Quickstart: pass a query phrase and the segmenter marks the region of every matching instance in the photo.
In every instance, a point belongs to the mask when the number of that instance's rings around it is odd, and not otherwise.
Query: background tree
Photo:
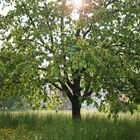
[[[32,97],[36,100],[40,98],[45,99],[46,94],[42,90],[43,85],[49,84],[67,96],[72,104],[72,115],[73,119],[79,119],[80,115],[81,103],[84,101],[93,102],[92,97],[92,93],[100,98],[99,90],[104,89],[107,93],[104,103],[101,109],[105,109],[104,105],[109,102],[109,112],[115,114],[121,110],[133,110],[135,102],[139,102],[139,80],[140,51],[139,46],[140,40],[139,29],[140,2],[129,0],[122,1],[114,0],[90,0],[84,1],[80,5],[76,5],[69,1],[60,1],[48,2],[40,0],[36,1],[30,0],[20,0],[10,3],[14,5],[14,9],[8,12],[7,16],[1,16],[0,25],[1,37],[3,41],[0,57],[2,83],[1,88],[2,98],[5,94],[11,96],[11,91],[17,94],[19,89],[24,91],[19,93],[22,95]],[[9,55],[9,60],[4,60],[6,51]],[[9,69],[9,64],[13,67]],[[4,91],[3,89],[7,89],[9,91]],[[14,83],[18,83],[19,87]],[[13,83],[10,89],[9,86]]]

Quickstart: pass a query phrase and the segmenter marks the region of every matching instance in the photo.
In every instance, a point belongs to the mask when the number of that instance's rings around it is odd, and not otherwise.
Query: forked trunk
[[[72,119],[76,121],[81,119],[81,105],[79,100],[77,96],[76,98],[75,98],[71,101],[72,105]]]

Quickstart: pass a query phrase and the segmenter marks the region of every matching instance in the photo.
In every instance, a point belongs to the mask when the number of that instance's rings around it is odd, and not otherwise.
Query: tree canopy
[[[125,111],[128,110],[133,111],[136,103],[139,103],[140,99],[139,93],[140,77],[140,26],[140,2],[137,0],[125,0],[121,1],[117,0],[86,0],[79,6],[74,5],[72,1],[64,0],[49,1],[49,2],[42,0],[16,0],[10,3],[10,1],[6,0],[5,5],[14,5],[14,8],[7,13],[7,15],[1,15],[0,20],[0,37],[3,43],[1,46],[0,55],[0,97],[9,96],[18,94],[21,96],[29,97],[37,100],[41,98],[46,100],[47,95],[48,95],[44,89],[44,85],[51,85],[54,90],[58,90],[68,97],[72,104],[72,112],[73,118],[80,118],[80,113],[81,103],[85,101],[85,100],[90,103],[95,102],[92,96],[94,95],[101,97],[99,91],[102,89],[107,92],[104,102],[101,110],[106,110],[105,106],[109,103],[108,112],[117,114],[121,110]]]

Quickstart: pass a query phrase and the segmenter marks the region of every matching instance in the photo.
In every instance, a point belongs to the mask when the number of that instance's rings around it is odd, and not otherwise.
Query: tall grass
[[[140,115],[136,114],[132,116],[129,114],[120,114],[118,121],[108,120],[105,114],[97,113],[91,113],[91,111],[85,113],[84,111],[82,114],[82,120],[78,122],[74,122],[71,120],[71,116],[69,112],[62,112],[58,113],[52,112],[38,111],[32,112],[34,111],[29,111],[25,112],[0,112],[0,140],[140,140]]]

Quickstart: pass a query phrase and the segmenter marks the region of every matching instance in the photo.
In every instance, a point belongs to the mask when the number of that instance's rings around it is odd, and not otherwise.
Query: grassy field
[[[132,116],[129,114],[121,114],[119,119],[117,120],[119,121],[108,120],[104,114],[87,112],[83,112],[82,115],[83,116],[81,121],[76,123],[72,121],[71,122],[71,117],[70,112],[62,112],[58,113],[41,111],[26,111],[24,112],[0,112],[0,140],[140,140],[140,114],[135,114]]]

